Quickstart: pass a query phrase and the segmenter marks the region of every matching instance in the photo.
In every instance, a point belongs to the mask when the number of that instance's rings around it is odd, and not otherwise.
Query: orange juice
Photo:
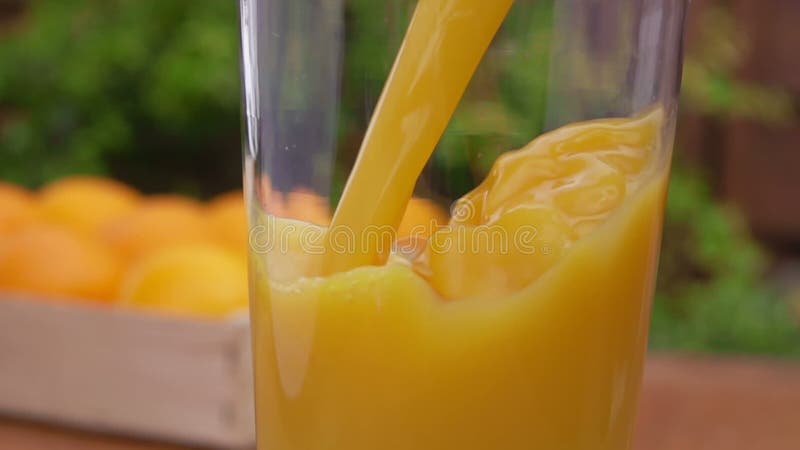
[[[560,251],[544,254],[434,252],[431,248],[413,263],[394,256],[384,266],[367,266],[325,277],[303,277],[302,272],[319,256],[303,254],[302,232],[317,228],[288,221],[274,222],[278,232],[291,226],[295,233],[282,235],[286,253],[267,258],[267,267],[256,264],[259,279],[270,282],[257,285],[253,308],[260,449],[434,450],[545,449],[618,450],[628,448],[647,332],[648,307],[655,274],[666,172],[654,169],[615,209],[590,232],[567,214],[562,226],[575,242]],[[548,233],[537,244],[556,246]],[[495,273],[507,273],[507,280],[497,280]],[[437,258],[446,261],[444,266],[433,263]]]
[[[615,450],[628,449],[646,341],[648,317],[657,258],[666,179],[661,135],[663,112],[657,108],[634,118],[606,119],[570,125],[538,137],[525,148],[501,156],[484,182],[456,203],[448,225],[421,239],[418,251],[401,255],[385,245],[394,234],[365,235],[367,229],[397,228],[419,175],[478,63],[508,11],[512,1],[456,0],[420,0],[403,46],[361,150],[358,161],[330,227],[265,216],[260,219],[269,245],[252,255],[255,284],[252,306],[259,450]],[[336,240],[348,232],[354,247],[341,252]]]

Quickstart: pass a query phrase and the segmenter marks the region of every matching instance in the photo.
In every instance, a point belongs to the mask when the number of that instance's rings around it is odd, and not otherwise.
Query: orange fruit
[[[265,174],[262,174],[257,182],[259,192],[261,196],[265,198],[269,198],[273,190],[271,180],[269,176]]]
[[[211,200],[208,206],[208,217],[211,230],[218,242],[231,248],[238,252],[246,252],[248,248],[248,227],[246,211],[242,192],[237,191],[219,195]]]
[[[310,189],[301,187],[289,192],[285,192],[274,189],[268,176],[263,174],[260,179],[260,194],[262,210],[266,213],[278,217],[304,221],[319,225],[329,225],[332,215],[328,200]]]
[[[247,266],[244,260],[234,252],[221,246],[209,244],[192,244],[164,249],[142,259],[126,276],[122,286],[120,296],[123,304],[142,308],[158,310],[170,313],[210,318],[219,318],[247,308],[248,300]]]
[[[22,227],[32,219],[33,215],[33,197],[30,192],[20,187],[11,184],[0,182],[0,236],[14,231]]]
[[[51,297],[83,299],[102,301],[114,300],[121,276],[121,265],[118,259],[106,249],[86,236],[66,228],[48,224],[36,224],[14,232],[4,241],[0,242],[0,290],[21,292]]]
[[[289,193],[284,197],[284,205],[287,211],[286,217],[288,217],[319,225],[329,225],[332,215],[327,199],[306,188],[299,188]]]
[[[304,221],[318,225],[329,225],[332,214],[327,200],[323,197],[306,188],[299,188],[295,190],[287,193],[276,191],[272,191],[262,205],[267,213],[278,217]]]
[[[88,233],[95,233],[105,224],[120,217],[133,210],[139,202],[139,194],[131,188],[113,180],[106,178],[90,176],[74,176],[61,179],[46,186],[40,191],[38,201],[38,215],[44,221],[64,226],[79,232]]]
[[[447,224],[449,218],[445,211],[433,202],[427,199],[414,197],[410,200],[398,230],[398,237],[404,237],[413,236],[427,238],[438,228]]]
[[[157,250],[186,243],[208,241],[212,237],[205,219],[202,205],[191,199],[175,195],[152,196],[143,201],[139,207],[104,226],[101,231],[101,238],[125,259],[131,261]]]

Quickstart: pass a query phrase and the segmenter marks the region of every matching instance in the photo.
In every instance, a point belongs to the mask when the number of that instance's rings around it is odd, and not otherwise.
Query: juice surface
[[[509,0],[421,0],[330,228],[270,217],[262,218],[277,248],[254,256],[253,322],[259,450],[622,450],[628,448],[639,384],[658,249],[667,171],[661,157],[662,110],[656,108],[639,116],[578,123],[541,136],[524,148],[501,156],[482,185],[456,203],[450,223],[421,242],[419,251],[405,258],[389,252],[385,242],[360,239],[366,227],[397,226],[419,175],[477,66],[513,1]],[[356,252],[333,252],[330,237],[337,226],[356,236]]]

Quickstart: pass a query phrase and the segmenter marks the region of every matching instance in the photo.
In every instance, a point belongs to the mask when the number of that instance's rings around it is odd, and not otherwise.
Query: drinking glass
[[[619,450],[629,448],[646,345],[680,82],[685,0],[240,0],[242,44],[244,178],[250,225],[251,298],[258,446],[259,450]]]

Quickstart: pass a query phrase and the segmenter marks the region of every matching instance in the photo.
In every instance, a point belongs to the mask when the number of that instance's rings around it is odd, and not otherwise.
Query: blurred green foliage
[[[673,171],[667,206],[658,285],[654,308],[651,336],[651,346],[658,349],[675,349],[704,352],[742,352],[800,357],[800,331],[787,303],[764,280],[767,258],[748,233],[744,222],[735,210],[720,205],[711,195],[707,184],[700,174],[683,166]]]
[[[694,45],[689,48],[685,60],[684,66],[682,100],[684,106],[695,113],[718,118],[722,120],[739,119],[753,120],[778,125],[785,125],[796,119],[792,96],[786,91],[780,88],[742,81],[736,75],[750,46],[747,36],[740,32],[740,27],[724,3],[712,3],[708,8],[703,10],[698,18],[698,35],[693,39]]]
[[[107,173],[150,191],[179,191],[204,196],[235,186],[240,178],[238,139],[239,132],[238,19],[236,1],[150,0],[31,0],[26,13],[12,24],[0,42],[0,178],[34,186],[68,173]],[[701,174],[680,165],[675,169],[667,211],[661,277],[654,307],[652,343],[655,348],[799,355],[800,334],[785,305],[763,281],[766,260],[736,214],[713,199]],[[474,78],[468,96],[457,111],[431,164],[439,176],[421,179],[422,189],[450,198],[462,194],[484,175],[499,152],[525,144],[531,131],[543,129],[552,2],[518,2],[497,42],[498,51],[513,51],[522,58],[493,60],[491,52]],[[684,105],[692,112],[724,119],[737,118],[777,122],[792,120],[791,99],[779,90],[742,82],[734,76],[746,43],[725,9],[715,8],[703,19],[703,37],[687,56],[684,85]],[[349,0],[347,14],[347,52],[343,74],[340,138],[342,148],[357,148],[369,110],[377,99],[405,29],[392,23],[405,23],[414,3],[407,0]],[[394,16],[389,26],[370,17]],[[341,151],[346,166],[356,155]],[[341,188],[344,180],[340,175],[335,183]]]
[[[234,1],[199,2],[190,0],[148,1],[122,0],[75,0],[41,1],[30,1],[27,10],[0,41],[0,101],[3,107],[0,146],[2,150],[1,178],[32,186],[69,173],[111,173],[148,190],[178,190],[201,194],[207,186],[232,185],[241,175],[236,161],[239,124],[239,101],[237,7]],[[218,147],[228,141],[231,153],[223,154]]]
[[[651,339],[653,348],[706,352],[743,352],[800,357],[800,326],[786,299],[780,297],[774,288],[764,280],[769,260],[750,235],[745,223],[733,208],[721,204],[710,194],[708,184],[701,170],[689,167],[678,160],[672,176],[665,220],[664,238],[657,294],[654,305]],[[682,102],[684,110],[720,123],[741,119],[779,125],[796,121],[791,95],[779,89],[739,80],[736,75],[748,46],[747,37],[741,34],[729,10],[721,3],[704,10],[698,19],[700,34],[696,39],[697,45],[689,48],[685,61]]]

